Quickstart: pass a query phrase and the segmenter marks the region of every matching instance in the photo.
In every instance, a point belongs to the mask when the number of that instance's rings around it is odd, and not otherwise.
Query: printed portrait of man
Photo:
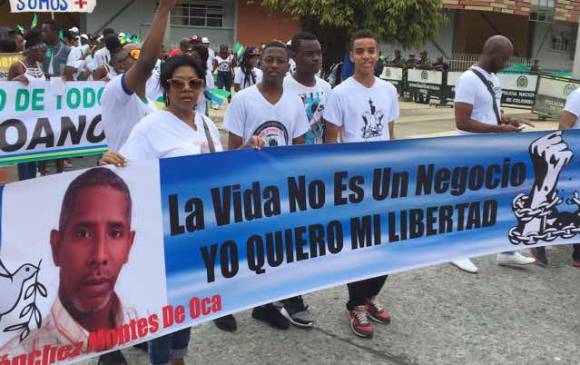
[[[73,180],[67,189],[63,199],[58,226],[50,232],[50,243],[53,261],[59,272],[59,285],[58,294],[49,312],[43,319],[42,328],[31,333],[22,343],[18,336],[5,345],[0,352],[16,354],[42,349],[43,345],[63,345],[83,342],[86,346],[89,333],[98,330],[118,327],[135,316],[130,311],[122,306],[121,300],[115,291],[115,285],[124,265],[128,262],[135,235],[131,227],[132,201],[128,186],[116,173],[106,168],[94,168],[83,173]]]

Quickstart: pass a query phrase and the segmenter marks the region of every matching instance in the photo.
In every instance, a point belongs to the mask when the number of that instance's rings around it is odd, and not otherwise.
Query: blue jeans
[[[188,346],[190,339],[191,331],[190,327],[186,329],[149,341],[148,351],[149,353],[150,363],[154,365],[161,365],[170,364],[172,359],[184,358],[187,354]]]
[[[36,162],[28,162],[26,163],[20,163],[17,165],[19,177],[19,181],[21,181],[31,179],[36,177],[36,174],[37,166]]]

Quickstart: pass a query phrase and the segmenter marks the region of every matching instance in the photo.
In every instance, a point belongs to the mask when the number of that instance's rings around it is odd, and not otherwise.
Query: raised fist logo
[[[573,153],[562,137],[562,132],[555,132],[536,140],[530,145],[529,152],[533,164],[535,176],[534,183],[529,195],[521,194],[514,199],[512,207],[515,215],[519,222],[518,226],[511,229],[509,233],[509,240],[516,245],[523,243],[527,245],[532,245],[542,241],[551,241],[557,238],[571,238],[580,232],[580,220],[568,219],[569,214],[565,212],[558,212],[557,206],[562,203],[562,199],[555,194],[560,175],[564,168],[572,159]],[[575,191],[573,201],[578,203],[578,193]]]
[[[562,132],[558,131],[538,139],[531,144],[529,150],[534,168],[535,176],[535,184],[542,189],[539,193],[550,194],[555,190],[559,175],[563,168],[569,163],[573,156],[573,154],[568,145],[562,138]]]

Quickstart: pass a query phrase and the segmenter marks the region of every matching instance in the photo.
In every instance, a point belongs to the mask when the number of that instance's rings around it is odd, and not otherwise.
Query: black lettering
[[[169,206],[170,228],[170,232],[171,236],[179,235],[185,233],[185,227],[180,224],[179,213],[179,209],[178,194],[169,195]]]
[[[223,193],[219,188],[215,188],[211,189],[211,192],[217,226],[221,226],[225,225],[230,224],[230,220],[231,194],[231,186],[227,186],[223,188]]]
[[[435,207],[428,207],[426,211],[426,224],[425,222],[426,230],[426,235],[429,236],[436,235],[437,233],[437,229],[436,231],[435,226],[437,222],[437,218],[435,214],[439,208]]]
[[[477,191],[481,189],[483,187],[484,181],[484,167],[480,165],[477,165],[472,168],[471,168],[469,176],[469,189],[473,191]]]
[[[101,142],[105,140],[105,135],[104,128],[102,128],[101,133],[97,134],[95,134],[95,132],[99,124],[102,120],[102,116],[101,115],[97,115],[91,122],[87,130],[87,134],[86,136],[88,141],[92,143],[97,143]]]
[[[79,118],[78,128],[72,121],[69,117],[65,116],[61,117],[61,133],[57,142],[57,146],[64,146],[66,143],[68,137],[70,134],[71,144],[76,145],[80,144],[86,124],[86,116],[82,115]]]
[[[208,247],[206,246],[201,247],[201,253],[206,267],[207,275],[207,282],[210,283],[215,281],[215,266],[217,254],[218,247],[217,243],[210,246],[209,253],[208,251]]]
[[[22,148],[26,144],[27,132],[26,128],[23,122],[19,120],[15,119],[10,119],[5,121],[0,124],[0,149],[4,152],[13,152],[17,151]],[[11,144],[9,144],[6,137],[7,135],[7,130],[10,128],[15,128],[17,132],[17,140]]]
[[[276,267],[282,264],[284,257],[284,244],[282,236],[282,231],[276,231],[275,233],[266,233],[266,247],[268,264],[272,267]]]
[[[192,198],[187,201],[185,205],[185,212],[190,213],[186,217],[186,221],[185,221],[187,232],[193,232],[205,229],[203,201],[198,198]]]
[[[367,214],[367,216],[351,218],[350,222],[351,234],[351,241],[352,251],[360,248],[371,247],[372,245],[372,231],[371,216]]]
[[[290,212],[303,211],[307,210],[306,199],[306,191],[305,176],[298,176],[298,182],[296,182],[296,178],[292,177],[288,178],[288,190],[289,204]]]
[[[482,227],[489,227],[495,225],[497,220],[497,207],[498,205],[496,200],[486,200],[488,201],[484,201],[483,208]]]
[[[237,273],[239,269],[239,263],[238,259],[237,246],[234,241],[229,240],[224,242],[220,248],[220,261],[221,271],[224,278],[230,278],[234,277]]]
[[[439,228],[438,230],[440,234],[447,233],[451,233],[453,230],[453,218],[452,220],[454,210],[453,206],[448,205],[444,205],[439,208]]]
[[[362,186],[364,183],[364,178],[361,176],[355,176],[349,180],[349,188],[352,192],[349,196],[349,202],[354,204],[362,202],[364,198],[364,188],[363,190]]]
[[[419,238],[423,236],[425,231],[425,227],[423,221],[424,217],[424,213],[422,209],[412,209],[409,211],[410,221],[409,225],[410,231],[409,238],[412,239]]]
[[[327,231],[327,243],[329,252],[333,254],[337,254],[342,251],[343,247],[343,232],[341,222],[334,220],[328,224]]]
[[[264,213],[265,217],[269,217],[276,216],[281,214],[280,197],[279,191],[277,187],[273,186],[269,186],[264,189],[263,195],[264,193]]]
[[[54,147],[54,133],[48,118],[39,118],[36,123],[35,128],[33,132],[32,139],[29,145],[26,149],[31,150],[35,149],[37,145],[42,144],[47,148]]]
[[[262,218],[261,195],[261,191],[259,182],[252,182],[252,188],[244,191],[243,195],[243,199],[244,215],[246,220],[251,221],[257,219]]]
[[[325,203],[325,186],[323,181],[319,180],[314,180],[309,184],[308,195],[309,204],[312,209],[319,209],[323,207]]]
[[[427,166],[423,165],[420,165],[417,171],[416,182],[416,190],[415,195],[419,196],[422,195],[427,195],[431,194],[433,182],[434,169],[434,165],[432,164]]]
[[[346,191],[346,186],[343,182],[343,181],[347,176],[347,172],[338,172],[334,174],[334,204],[335,206],[339,206],[347,204],[347,199],[342,196],[342,192]]]
[[[449,189],[449,182],[451,174],[450,170],[446,168],[440,168],[435,175],[435,178],[434,191],[439,194],[444,193]]]
[[[481,226],[481,218],[480,203],[478,202],[474,202],[470,204],[469,203],[468,211],[468,215],[466,227],[466,230],[470,230],[476,228],[480,228]]]
[[[313,258],[320,256],[324,256],[326,253],[326,249],[324,237],[324,226],[320,224],[314,224],[308,227],[308,232],[310,248],[310,257]]]
[[[300,261],[305,260],[309,258],[307,254],[304,251],[304,246],[306,242],[305,238],[304,240],[304,235],[306,231],[306,227],[302,226],[301,226],[294,229],[295,243],[296,257],[296,261]]]
[[[247,260],[249,269],[253,271],[257,274],[262,274],[266,272],[263,267],[264,267],[265,262],[263,242],[261,237],[257,235],[253,235],[248,239],[247,244]]]

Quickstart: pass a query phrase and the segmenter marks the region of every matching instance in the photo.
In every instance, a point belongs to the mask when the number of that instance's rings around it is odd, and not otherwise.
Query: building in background
[[[171,27],[170,32],[172,45],[176,45],[179,40],[185,37],[189,37],[195,34],[209,38],[213,48],[218,49],[220,44],[232,46],[237,40],[243,44],[257,46],[273,38],[282,40],[286,42],[295,33],[300,30],[300,24],[282,15],[273,13],[267,9],[255,4],[249,4],[245,1],[229,0],[179,0],[171,16]],[[143,38],[148,32],[153,12],[157,4],[157,0],[98,0],[98,6],[92,14],[81,17],[81,28],[93,33],[97,32],[106,27],[112,27],[116,30],[138,34]]]
[[[414,49],[405,49],[396,44],[383,43],[383,54],[392,58],[394,49],[401,48],[405,56],[412,54],[418,55],[424,48],[433,61],[439,54],[451,61],[451,66],[457,69],[467,67],[476,60],[485,40],[493,34],[502,34],[513,40],[515,47],[515,62],[530,64],[536,58],[540,59],[542,68],[556,70],[571,70],[573,61],[578,30],[578,18],[580,11],[580,0],[444,0],[443,9],[449,21],[442,26],[436,39]],[[258,45],[272,39],[287,41],[301,28],[299,23],[282,14],[273,13],[257,4],[248,4],[246,0],[179,0],[172,14],[170,34],[173,47],[180,39],[195,34],[208,37],[215,49],[221,44],[232,46],[237,40],[246,45]],[[119,31],[130,32],[144,37],[148,31],[157,0],[98,0],[97,7],[91,15],[58,14],[56,19],[67,26],[80,25],[81,30],[92,33],[96,33],[109,26]],[[0,1],[0,25],[28,24],[33,15],[14,15],[9,13],[8,1]]]
[[[475,0],[444,0],[444,9],[449,22],[441,27],[437,38],[420,47],[402,51],[406,55],[413,54],[418,55],[421,50],[426,49],[433,60],[440,54],[451,62],[455,69],[465,68],[476,60],[487,38],[496,34],[505,35],[513,41],[515,48],[514,61],[529,64],[535,59],[539,59],[543,69],[570,71],[572,67],[578,30],[578,17],[580,13],[580,0],[497,0],[493,1]],[[392,57],[394,48],[403,48],[395,44],[383,44],[383,53]]]

